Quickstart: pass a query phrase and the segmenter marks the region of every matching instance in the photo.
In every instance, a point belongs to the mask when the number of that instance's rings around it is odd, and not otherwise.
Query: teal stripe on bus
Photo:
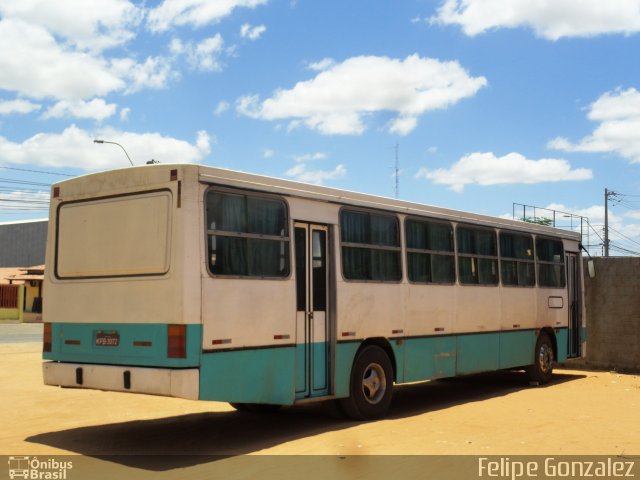
[[[244,403],[257,403],[290,405],[294,403],[295,397],[295,346],[233,350],[203,353],[200,371],[200,399]]]
[[[336,367],[335,372],[335,397],[349,397],[349,392],[351,368],[357,352],[361,344],[360,342],[342,342],[337,344],[335,363]]]
[[[97,323],[52,323],[52,351],[43,353],[43,359],[67,362],[124,365],[162,367],[197,367],[200,361],[202,334],[202,324],[186,324],[186,358],[167,358],[168,345],[167,324]],[[95,340],[98,331],[107,332],[117,331],[120,337],[118,346],[97,346]],[[139,346],[133,345],[136,341]]]
[[[568,350],[568,329],[563,328],[556,331],[557,353],[557,362],[563,362],[567,360]]]
[[[456,336],[441,336],[439,337],[418,338],[408,339],[405,342],[405,359],[404,382],[411,382],[439,378],[450,377],[455,375],[456,358]]]
[[[514,331],[408,338],[390,341],[397,370],[397,383],[405,383],[512,368],[524,367],[534,362],[534,353],[538,330],[531,329]],[[335,393],[337,397],[344,397],[349,395],[350,369],[361,342],[342,342],[337,345],[336,357]],[[558,362],[566,360],[567,344],[567,329],[557,329],[556,334]]]
[[[537,330],[525,330],[523,331],[500,332],[500,353],[499,368],[502,369],[526,366],[534,363],[534,352],[537,339]]]

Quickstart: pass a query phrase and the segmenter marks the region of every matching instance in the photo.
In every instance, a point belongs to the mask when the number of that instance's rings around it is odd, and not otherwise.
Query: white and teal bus
[[[127,168],[84,176],[53,185],[52,190],[44,292],[44,382],[49,385],[140,393],[229,402],[239,409],[264,410],[279,406],[331,400],[350,417],[369,420],[386,414],[394,385],[503,369],[525,368],[532,380],[542,383],[550,380],[554,363],[584,354],[585,319],[579,234],[562,230],[308,184],[197,165],[160,165]]]

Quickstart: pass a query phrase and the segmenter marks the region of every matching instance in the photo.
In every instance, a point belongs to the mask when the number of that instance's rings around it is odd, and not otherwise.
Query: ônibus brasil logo
[[[11,480],[16,479],[43,480],[67,480],[67,471],[73,468],[72,461],[61,461],[49,458],[45,460],[40,460],[36,457],[24,456],[10,456],[8,460],[9,476]]]

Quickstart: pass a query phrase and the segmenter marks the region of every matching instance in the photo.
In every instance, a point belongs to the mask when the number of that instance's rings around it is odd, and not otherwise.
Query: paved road
[[[0,344],[22,343],[37,342],[42,342],[43,323],[15,324],[8,324],[0,323]]]

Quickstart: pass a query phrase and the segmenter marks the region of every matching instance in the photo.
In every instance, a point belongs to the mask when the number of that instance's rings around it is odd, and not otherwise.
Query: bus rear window
[[[157,191],[152,193],[128,195],[62,204],[58,210],[56,248],[56,275],[60,278],[90,278],[153,275],[160,275],[168,272],[170,257],[171,208],[171,193],[167,191]]]

